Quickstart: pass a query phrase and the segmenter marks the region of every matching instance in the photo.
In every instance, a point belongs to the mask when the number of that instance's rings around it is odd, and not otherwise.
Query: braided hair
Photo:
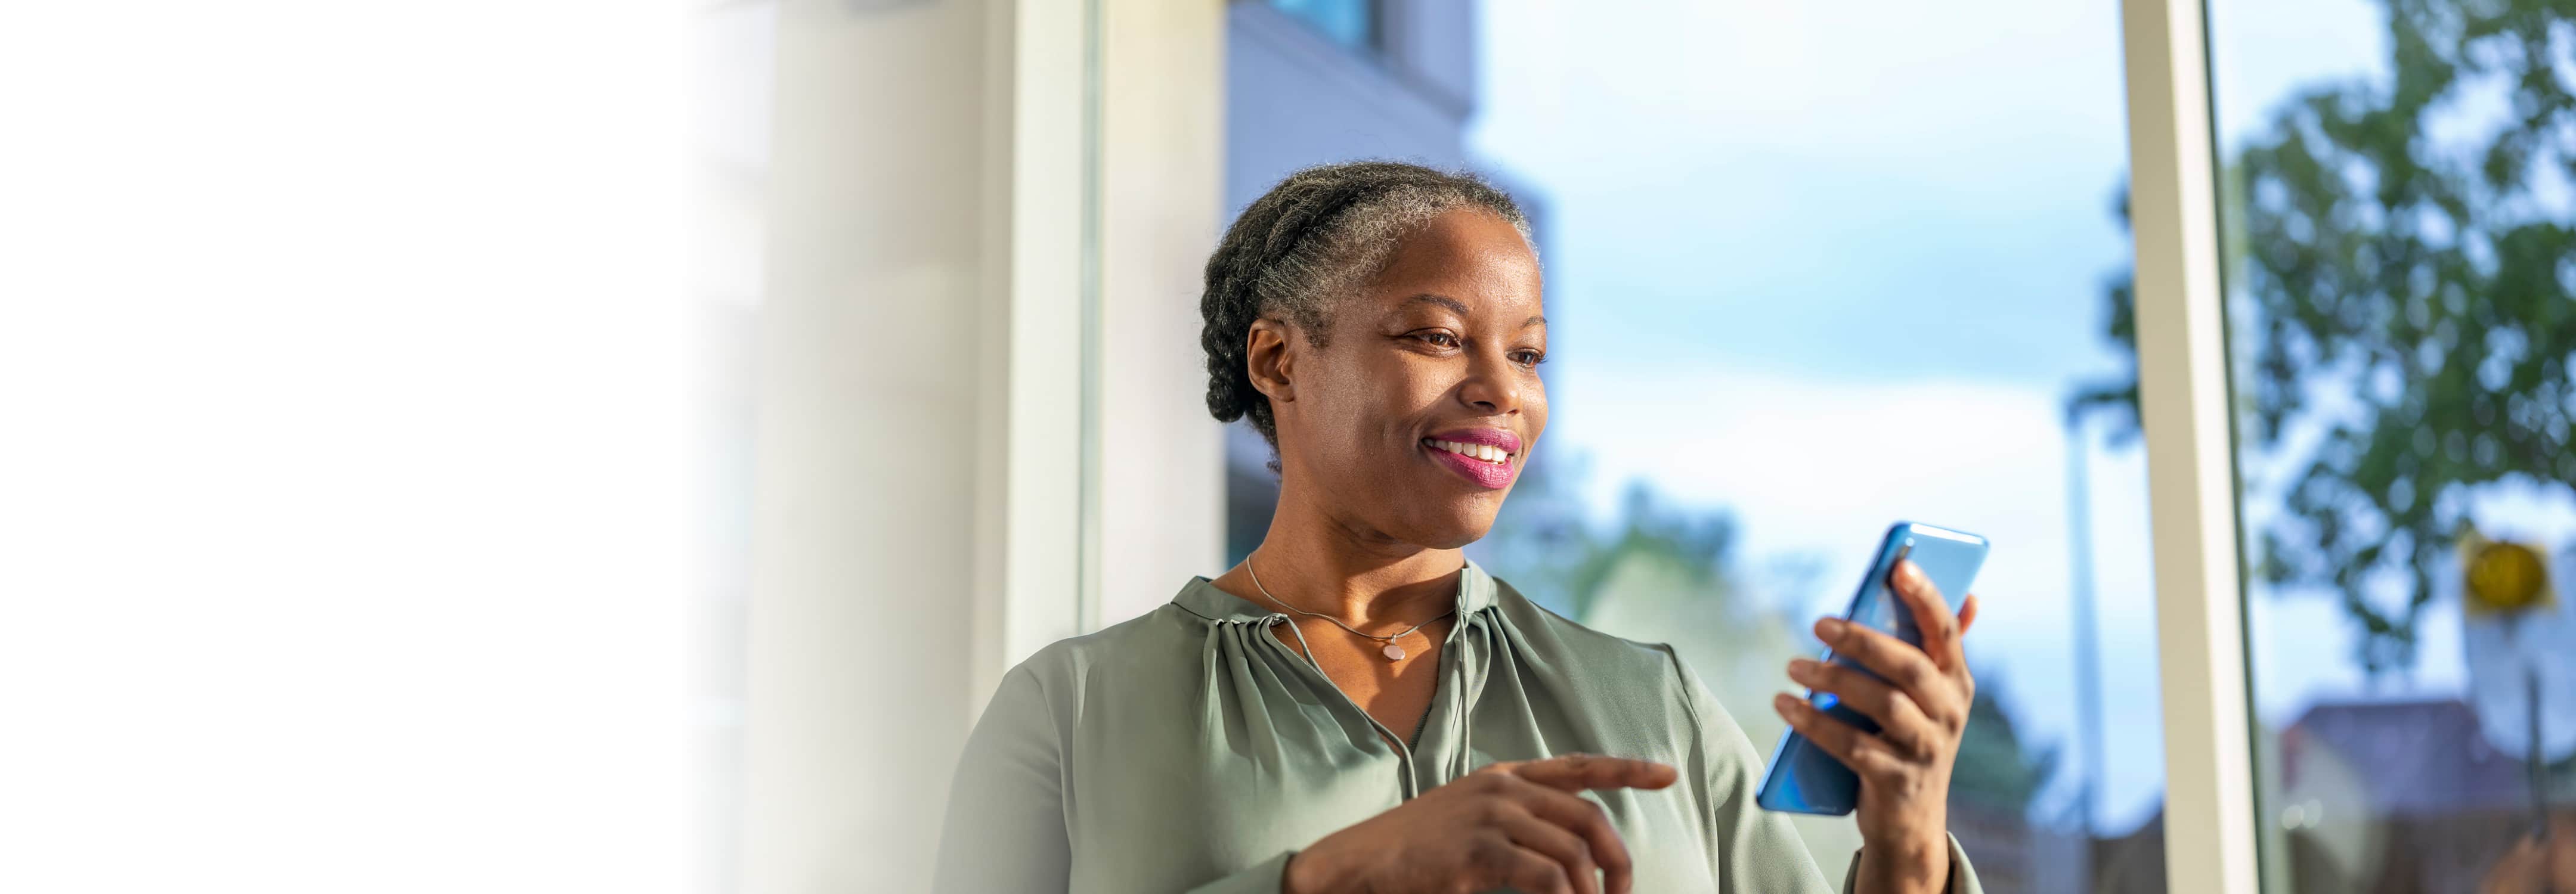
[[[1206,401],[1211,414],[1222,423],[1246,417],[1274,450],[1278,447],[1273,407],[1251,382],[1246,354],[1249,329],[1258,318],[1282,319],[1302,330],[1313,347],[1325,346],[1330,312],[1339,299],[1383,270],[1400,241],[1442,213],[1460,208],[1480,208],[1513,225],[1527,241],[1530,223],[1511,197],[1476,176],[1399,162],[1363,161],[1312,167],[1293,173],[1250,204],[1232,224],[1207,262],[1201,303],[1202,341],[1209,377]]]

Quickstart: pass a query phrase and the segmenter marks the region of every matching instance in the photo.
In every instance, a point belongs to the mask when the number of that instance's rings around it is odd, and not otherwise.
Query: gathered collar
[[[1198,575],[1183,586],[1172,602],[1190,612],[1209,620],[1263,621],[1288,615],[1284,611],[1244,599],[1215,586],[1210,578]],[[1467,560],[1459,577],[1459,587],[1455,599],[1456,612],[1462,619],[1496,603],[1495,581],[1472,560]]]

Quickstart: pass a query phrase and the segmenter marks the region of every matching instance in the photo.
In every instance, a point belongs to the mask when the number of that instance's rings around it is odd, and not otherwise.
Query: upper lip
[[[1521,451],[1522,443],[1520,437],[1508,429],[1488,427],[1455,429],[1428,435],[1428,439],[1461,443],[1496,446],[1508,454],[1518,455]]]

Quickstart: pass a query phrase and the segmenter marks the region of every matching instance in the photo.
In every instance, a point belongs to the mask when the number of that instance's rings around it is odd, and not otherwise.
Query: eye
[[[1515,352],[1511,355],[1513,360],[1526,367],[1534,367],[1545,362],[1546,358],[1544,352],[1532,349],[1526,349]]]
[[[1457,337],[1453,334],[1444,330],[1424,330],[1413,333],[1413,337],[1432,345],[1444,348],[1456,348],[1459,343]]]

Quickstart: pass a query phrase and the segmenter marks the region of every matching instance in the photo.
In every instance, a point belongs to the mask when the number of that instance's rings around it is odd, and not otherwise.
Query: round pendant
[[[1401,660],[1406,657],[1406,652],[1401,646],[1393,643],[1388,643],[1382,650],[1389,660]]]

